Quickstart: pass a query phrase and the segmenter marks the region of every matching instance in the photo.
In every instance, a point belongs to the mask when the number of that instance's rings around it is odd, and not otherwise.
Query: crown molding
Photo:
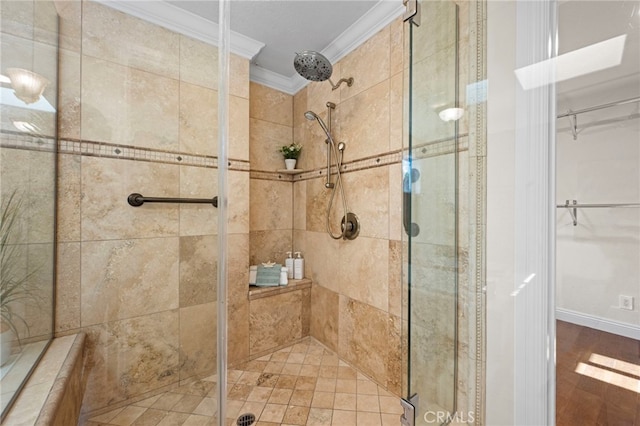
[[[333,65],[350,53],[405,12],[405,8],[401,1],[393,0],[381,0],[357,21],[348,28],[321,52]],[[255,82],[292,95],[296,93],[310,82],[296,74],[290,77],[284,76],[251,64],[251,81]]]
[[[190,12],[163,1],[146,1],[96,0],[96,2],[176,32],[215,46],[219,45],[218,31],[219,27],[217,23],[210,21]],[[265,44],[231,30],[231,41],[230,52],[250,60],[264,47]]]
[[[190,37],[197,39],[209,44],[218,46],[218,24],[205,19],[197,15],[163,1],[109,0],[94,0],[101,4]],[[346,56],[379,31],[388,25],[406,10],[400,0],[381,0],[357,21],[341,34],[328,46],[321,53],[334,63]],[[291,95],[296,93],[307,85],[308,81],[296,74],[292,76],[284,76],[251,63],[250,70],[250,81],[264,85]],[[265,44],[231,30],[231,52],[251,61],[265,45]]]
[[[288,94],[293,95],[306,86],[306,85],[311,82],[296,74],[290,77],[287,77],[256,65],[251,64],[250,71],[250,80],[255,83],[261,84]]]

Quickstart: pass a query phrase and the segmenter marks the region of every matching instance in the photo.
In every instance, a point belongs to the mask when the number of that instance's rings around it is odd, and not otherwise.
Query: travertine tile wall
[[[326,160],[325,136],[317,123],[306,120],[303,115],[306,110],[313,110],[327,122],[326,101],[334,102],[332,132],[335,140],[346,143],[343,181],[350,209],[357,214],[361,222],[360,236],[352,241],[334,240],[325,231],[325,218],[330,192],[324,188],[324,176],[294,182],[294,245],[305,254],[307,276],[313,280],[311,310],[311,335],[395,394],[401,394],[401,204],[400,199],[403,108],[403,22],[399,19],[375,35],[334,66],[333,81],[348,77],[354,77],[353,87],[343,85],[334,92],[328,83],[312,83],[294,96],[294,138],[305,146],[299,167],[306,170],[321,170]],[[342,206],[336,202],[332,221],[334,233],[338,233]],[[351,172],[350,163],[367,165]]]
[[[271,260],[283,264],[287,251],[292,251],[292,214],[296,206],[292,206],[292,189],[291,176],[274,173],[279,169],[284,169],[284,160],[278,149],[293,142],[293,97],[289,95],[256,83],[250,83],[250,157],[252,173],[251,177],[250,214],[250,263],[254,265]],[[305,146],[302,156],[307,155]]]
[[[306,259],[306,276],[313,280],[311,299],[311,335],[399,396],[401,381],[401,293],[401,201],[401,174],[403,74],[403,26],[399,19],[334,66],[334,80],[344,77],[355,77],[355,85],[332,91],[329,83],[312,83],[292,97],[257,84],[251,84],[251,136],[250,153],[252,174],[251,185],[251,263],[257,263],[270,259],[282,262],[287,250],[301,250]],[[325,232],[325,214],[330,194],[324,187],[324,166],[326,162],[326,138],[318,124],[304,119],[304,112],[311,109],[327,120],[326,101],[337,103],[333,116],[332,132],[337,141],[346,142],[344,183],[350,207],[361,218],[363,229],[355,241],[332,240]],[[304,146],[297,167],[305,172],[293,179],[274,171],[283,168],[283,159],[276,149],[293,141]],[[342,216],[340,203],[336,203],[332,222],[335,234]],[[349,172],[349,163],[357,164],[358,172]]]
[[[407,374],[402,344],[402,245],[401,191],[402,173],[400,161],[403,144],[403,103],[408,87],[402,83],[407,64],[403,62],[407,39],[401,21],[397,20],[335,65],[333,80],[354,76],[355,82],[352,88],[344,86],[334,92],[327,83],[311,83],[294,97],[294,141],[303,143],[304,153],[299,162],[300,169],[316,171],[295,179],[293,194],[294,247],[306,254],[307,277],[313,280],[312,299],[311,334],[392,392],[401,395],[403,376]],[[467,116],[459,121],[458,182],[458,209],[459,215],[457,272],[459,291],[456,299],[446,302],[450,305],[458,303],[458,383],[449,376],[443,384],[432,379],[440,375],[432,370],[422,371],[426,382],[432,382],[434,394],[458,395],[458,408],[464,410],[473,405],[475,367],[474,335],[470,332],[475,326],[469,311],[471,293],[468,268],[469,224],[476,219],[468,216],[469,179],[473,174],[468,163]],[[335,102],[332,127],[335,140],[346,143],[344,183],[350,209],[359,216],[363,229],[355,241],[332,240],[325,231],[325,216],[330,192],[324,188],[324,177],[318,177],[325,160],[325,136],[317,123],[307,121],[303,115],[306,110],[313,110],[327,120],[326,101]],[[453,349],[442,357],[432,355],[433,348],[453,348],[453,307],[442,320],[448,330],[437,331],[443,341],[434,340],[434,327],[413,349],[414,355],[429,359],[442,358],[449,371],[455,357]],[[464,105],[469,72],[469,11],[467,2],[459,2],[459,102]],[[449,57],[455,57],[454,46],[441,46],[443,40],[423,41],[427,46],[425,56],[431,59],[422,74],[431,78],[418,80],[426,91],[433,80],[448,78],[433,55],[444,49]],[[452,148],[435,146],[427,155],[451,164]],[[428,123],[421,123],[429,128],[429,140],[413,140],[420,146],[413,156],[417,158],[426,153],[421,144],[439,140]],[[339,204],[331,214],[335,233],[338,229],[341,208]],[[423,263],[434,257],[418,250],[415,261]],[[453,253],[442,253],[438,256],[453,260]],[[453,230],[447,229],[448,235],[453,236]]]
[[[58,249],[58,279],[56,332],[61,335],[82,331],[87,333],[89,374],[83,412],[91,412],[172,386],[184,379],[214,372],[216,364],[216,315],[217,211],[210,205],[148,204],[135,209],[126,203],[127,195],[135,191],[148,196],[209,198],[217,194],[217,48],[92,2],[66,2],[61,10],[62,48],[60,54],[61,69]],[[248,306],[246,294],[249,233],[249,121],[249,61],[233,56],[231,61],[230,114],[229,231],[229,323],[238,325],[229,330],[229,360],[248,357]]]

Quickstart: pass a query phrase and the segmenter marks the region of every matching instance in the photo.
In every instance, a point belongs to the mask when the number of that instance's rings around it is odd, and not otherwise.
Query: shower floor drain
[[[237,422],[237,426],[249,426],[253,424],[254,423],[256,419],[254,414],[250,413],[246,413],[238,417]]]

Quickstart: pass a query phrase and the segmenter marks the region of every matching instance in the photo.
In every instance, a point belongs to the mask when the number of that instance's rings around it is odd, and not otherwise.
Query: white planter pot
[[[295,159],[285,159],[285,166],[287,170],[294,170],[296,165],[297,160]]]

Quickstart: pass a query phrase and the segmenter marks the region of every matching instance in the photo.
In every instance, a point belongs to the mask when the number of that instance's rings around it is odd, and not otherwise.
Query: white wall
[[[578,224],[574,227],[567,209],[557,209],[557,308],[602,319],[597,328],[615,327],[615,322],[633,325],[638,328],[636,337],[640,336],[640,312],[638,304],[640,297],[640,208],[578,209]],[[557,157],[557,200],[560,205],[568,199],[584,203],[640,203],[640,134],[639,103],[583,113],[578,116],[578,139],[574,141],[567,118],[558,120]],[[640,86],[637,80],[628,82],[627,87],[611,88],[603,87],[594,93],[584,93],[560,104],[558,111],[565,111],[570,107],[575,110],[633,97],[640,96]],[[633,311],[620,309],[618,295],[634,296],[635,304]],[[569,320],[580,319],[569,316]]]

